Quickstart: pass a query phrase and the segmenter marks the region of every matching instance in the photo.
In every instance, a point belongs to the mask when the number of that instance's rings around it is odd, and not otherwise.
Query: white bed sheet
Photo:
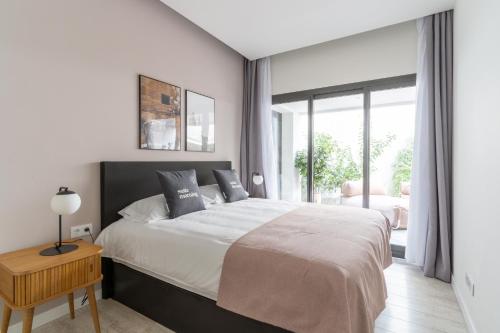
[[[144,224],[121,219],[103,230],[95,242],[104,247],[103,256],[182,288],[212,299],[216,301],[224,256],[230,245],[248,232],[298,207],[301,204],[283,201],[258,199],[250,199],[236,202],[213,205],[206,210],[188,214],[172,220],[163,220]]]

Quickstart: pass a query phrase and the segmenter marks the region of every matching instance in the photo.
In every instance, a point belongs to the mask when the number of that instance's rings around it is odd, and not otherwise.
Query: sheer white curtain
[[[427,157],[427,151],[431,145],[429,129],[429,115],[427,111],[431,105],[429,105],[430,97],[430,91],[425,87],[429,79],[428,74],[426,69],[431,66],[433,60],[424,55],[432,48],[432,39],[426,38],[426,27],[422,18],[417,21],[418,40],[417,63],[417,94],[416,115],[415,132],[411,181],[412,187],[410,201],[409,220],[406,253],[406,258],[408,262],[419,266],[424,266],[425,251],[424,251],[427,239],[429,212],[429,201],[424,199],[424,196],[431,192],[430,185],[426,180],[430,172],[429,167],[430,162]]]

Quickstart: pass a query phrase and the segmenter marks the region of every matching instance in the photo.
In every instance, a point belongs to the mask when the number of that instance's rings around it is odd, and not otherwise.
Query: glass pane
[[[363,165],[363,113],[363,94],[350,95],[314,100],[314,141],[313,164],[314,202],[333,205],[346,205],[362,207],[363,199],[363,187],[362,183]]]
[[[406,246],[406,229],[408,222],[411,171],[415,118],[415,107],[416,87],[402,88],[371,92],[370,135],[370,184],[369,207],[381,211],[389,220],[395,229],[392,233],[391,243]]]
[[[275,156],[277,157],[277,163],[279,198],[283,200],[294,201],[307,201],[307,162],[308,154],[307,150],[308,142],[308,100],[288,103],[272,105],[273,117],[273,127]]]

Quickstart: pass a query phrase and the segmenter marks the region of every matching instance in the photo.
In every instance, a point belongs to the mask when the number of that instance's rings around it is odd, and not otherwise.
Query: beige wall
[[[277,94],[357,82],[416,73],[416,50],[417,40],[415,20],[399,24],[300,49],[272,56],[271,60],[273,83],[273,94]]]
[[[6,251],[55,240],[57,236],[57,218],[50,210],[49,201],[60,185],[68,185],[82,196],[82,208],[74,215],[64,219],[64,236],[69,237],[69,226],[84,223],[93,223],[95,230],[99,230],[99,160],[231,160],[238,168],[242,93],[242,56],[235,52],[158,1],[152,0],[51,0],[39,1],[18,0],[0,2],[0,105],[1,111],[0,134],[2,145],[0,172],[0,252]],[[138,77],[139,73],[214,97],[216,101],[216,153],[197,153],[138,150]]]
[[[500,139],[500,112],[498,100],[498,93],[500,86],[500,65],[499,61],[500,45],[497,34],[500,29],[500,3],[496,0],[458,0],[455,8],[454,37],[455,45],[454,62],[455,88],[454,93],[455,101],[454,120],[453,229],[454,233],[453,248],[453,272],[455,287],[464,305],[466,317],[470,319],[476,329],[470,331],[482,333],[500,332],[500,286],[499,282],[500,270],[500,218],[498,214],[500,174],[500,150],[498,146]],[[465,274],[469,275],[475,284],[475,294],[473,297],[465,283]]]
[[[238,169],[242,100],[242,57],[238,54],[158,1],[152,0],[43,0],[0,1],[0,140],[2,147],[0,170],[0,253],[57,239],[57,217],[50,211],[49,201],[60,185],[68,185],[82,196],[82,208],[74,215],[64,219],[64,237],[69,237],[69,226],[91,222],[97,232],[100,224],[99,203],[99,160],[231,160]],[[216,153],[196,153],[138,150],[138,77],[139,73],[214,97],[216,101]],[[60,302],[55,302],[37,309],[38,314]],[[20,319],[17,313],[11,322],[16,322]]]

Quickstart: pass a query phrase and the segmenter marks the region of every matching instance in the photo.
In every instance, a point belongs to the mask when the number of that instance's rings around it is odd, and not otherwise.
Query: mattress
[[[122,219],[110,225],[101,232],[96,242],[104,248],[102,255],[127,266],[179,287],[217,301],[217,295],[224,257],[229,247],[237,240],[252,230],[300,206],[300,203],[293,203],[284,201],[263,199],[249,199],[237,202],[212,205],[207,209],[182,216],[175,219],[168,219],[147,223],[143,223]]]

